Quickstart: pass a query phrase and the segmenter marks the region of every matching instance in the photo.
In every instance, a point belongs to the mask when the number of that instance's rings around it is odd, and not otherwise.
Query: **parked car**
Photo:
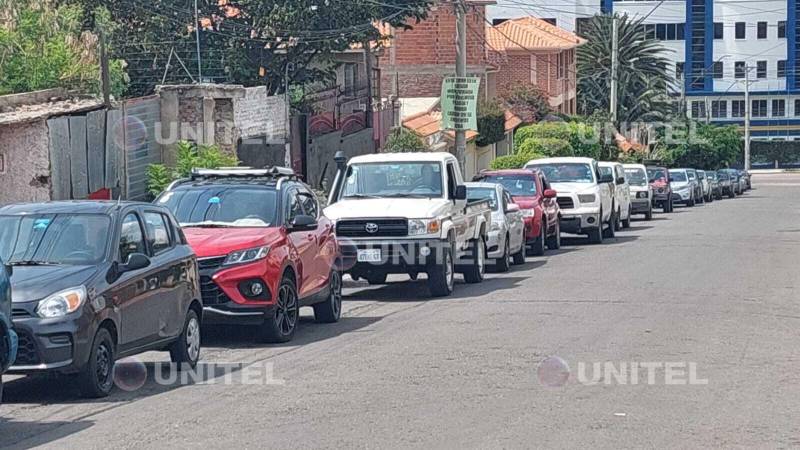
[[[561,247],[560,209],[556,199],[557,193],[551,187],[543,173],[538,170],[529,170],[519,169],[511,170],[483,171],[473,179],[478,181],[501,184],[511,195],[513,200],[521,209],[525,222],[526,243],[534,256],[542,256],[545,252],[545,247],[555,251]]]
[[[653,198],[654,206],[661,208],[664,213],[670,213],[674,211],[673,198],[673,193],[670,181],[670,173],[667,167],[649,166],[647,169],[650,185],[653,191]]]
[[[415,279],[419,273],[428,273],[428,286],[432,295],[438,297],[451,295],[454,287],[454,273],[461,272],[467,283],[480,283],[484,279],[487,240],[492,217],[488,201],[468,202],[459,162],[451,153],[384,153],[359,156],[348,161],[340,154],[336,155],[337,173],[325,212],[335,223],[337,236],[344,256],[346,271],[355,279],[363,278],[372,284],[383,284],[388,274],[404,273]]]
[[[744,191],[752,190],[751,175],[748,171],[740,170],[739,173],[740,177],[742,181]]]
[[[654,200],[653,199],[653,190],[649,182],[649,177],[647,169],[644,165],[636,164],[625,164],[624,168],[631,192],[632,214],[643,214],[648,221],[652,220]]]
[[[604,238],[611,238],[615,237],[617,219],[612,187],[614,180],[613,176],[601,175],[597,161],[590,158],[567,157],[532,160],[526,164],[525,169],[539,169],[553,188],[557,191],[557,201],[561,211],[560,230],[566,233],[587,235],[592,244],[601,244]]]
[[[743,178],[738,170],[734,169],[726,169],[731,179],[732,185],[737,196],[741,196],[745,191],[745,184]]]
[[[77,374],[77,385],[85,397],[107,396],[113,386],[113,367],[117,359],[152,350],[169,350],[173,362],[194,367],[200,356],[200,330],[202,311],[196,259],[172,215],[166,208],[142,203],[88,201],[84,202],[65,202],[11,205],[0,208],[0,255],[13,269],[11,280],[13,306],[12,321],[19,338],[19,352],[9,372],[29,374],[51,372]]]
[[[522,213],[519,206],[513,203],[511,196],[502,185],[493,183],[481,182],[466,183],[467,191],[467,202],[488,201],[492,210],[490,230],[488,234],[487,247],[487,257],[494,260],[497,270],[501,272],[508,272],[511,263],[520,265],[525,263],[526,244],[525,239],[525,225]]]
[[[180,223],[189,243],[198,256],[200,281],[206,324],[237,324],[258,325],[258,340],[275,343],[288,342],[293,338],[299,323],[299,311],[301,306],[313,306],[316,322],[328,323],[338,321],[341,315],[342,281],[337,262],[339,255],[331,221],[323,215],[315,194],[288,169],[275,168],[267,170],[234,169],[216,170],[195,169],[189,179],[174,183],[155,202],[171,210]]]
[[[684,204],[690,207],[694,207],[698,201],[696,188],[697,184],[691,181],[689,171],[686,169],[670,169],[670,180],[673,193],[673,203]]]
[[[716,200],[720,200],[723,198],[722,193],[718,172],[716,171],[707,171],[706,174],[711,187],[711,194],[712,198]]]
[[[10,366],[14,361],[16,357],[18,341],[11,321],[12,313],[12,302],[10,278],[13,270],[10,266],[6,266],[0,258],[0,403],[2,402],[3,384],[2,375]]]
[[[617,220],[616,225],[618,231],[623,228],[630,228],[632,216],[631,190],[622,164],[615,162],[599,162],[601,174],[613,176],[614,182],[612,184],[615,200]]]
[[[711,184],[704,170],[697,170],[698,180],[701,185],[703,194],[703,202],[710,203],[714,201]]]
[[[732,181],[730,173],[725,169],[719,169],[717,173],[721,191],[723,196],[727,196],[730,198],[736,198],[735,188]]]
[[[704,196],[703,187],[696,170],[694,169],[682,169],[686,171],[689,181],[693,187],[695,203],[700,204],[704,203]]]

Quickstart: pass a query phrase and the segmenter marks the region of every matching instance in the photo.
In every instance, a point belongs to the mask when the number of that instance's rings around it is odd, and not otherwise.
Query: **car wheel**
[[[618,221],[618,217],[616,213],[612,213],[612,217],[609,220],[608,226],[603,232],[603,238],[615,238]]]
[[[108,396],[113,387],[113,372],[116,354],[114,342],[108,330],[104,328],[100,328],[95,335],[92,345],[88,362],[78,375],[78,385],[82,396],[88,398],[99,398]]]
[[[622,221],[622,228],[627,229],[631,228],[632,216],[632,209],[633,208],[629,207],[628,212],[627,219]]]
[[[515,265],[521,265],[525,264],[526,260],[526,245],[524,240],[525,238],[523,235],[523,242],[520,248],[520,250],[512,255],[512,263]]]
[[[338,322],[341,316],[342,302],[342,276],[340,272],[336,270],[332,270],[329,277],[329,294],[326,301],[313,305],[315,322],[319,323],[333,323]]]
[[[653,218],[653,211],[652,206],[645,215],[645,220],[647,221],[651,221]]]
[[[379,285],[386,284],[387,274],[369,274],[364,277],[365,280],[371,285]]]
[[[187,366],[190,368],[195,368],[200,357],[201,343],[201,332],[200,321],[196,312],[190,309],[187,314],[182,333],[176,341],[171,346],[169,350],[172,362],[178,365],[178,369],[182,369]]]
[[[466,283],[473,284],[479,283],[483,281],[485,272],[485,245],[483,237],[470,242],[470,259],[469,264],[463,274]]]
[[[674,209],[674,200],[670,198],[671,199],[667,202],[665,204],[664,212],[667,213],[673,213]]]
[[[559,250],[561,247],[561,245],[560,220],[556,222],[555,230],[554,234],[547,239],[547,246],[549,250]]]
[[[451,237],[449,243],[442,251],[442,263],[433,265],[431,270],[428,273],[428,286],[432,296],[437,297],[445,297],[451,295],[454,289],[454,282],[455,268],[453,256],[454,243]]]
[[[495,261],[495,269],[499,272],[503,273],[509,271],[510,265],[510,240],[508,236],[506,236],[505,240],[503,256]]]
[[[544,256],[546,249],[545,245],[546,241],[546,218],[542,217],[542,222],[540,226],[540,233],[539,235],[533,244],[531,250],[531,254],[534,256]]]
[[[277,296],[277,301],[275,307],[267,317],[265,322],[261,327],[260,340],[271,343],[283,343],[291,340],[296,330],[299,319],[299,303],[295,283],[290,276],[284,275],[279,286]]]
[[[689,207],[694,207],[696,203],[694,196],[692,196],[688,202],[685,204]]]

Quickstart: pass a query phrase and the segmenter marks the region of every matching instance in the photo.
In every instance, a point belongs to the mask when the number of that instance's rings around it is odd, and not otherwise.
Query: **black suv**
[[[15,358],[17,346],[17,338],[11,323],[11,291],[9,278],[12,272],[11,268],[7,266],[0,259],[0,400],[1,402],[3,389],[2,375],[9,367]]]
[[[34,373],[48,371],[77,374],[78,386],[85,397],[107,396],[113,386],[113,365],[117,359],[152,350],[169,350],[173,362],[194,367],[199,359],[202,306],[196,258],[171,213],[165,208],[142,203],[88,201],[12,205],[0,208],[0,257],[14,269],[11,278],[13,308],[12,321],[19,338],[17,359],[10,369],[10,373]]]

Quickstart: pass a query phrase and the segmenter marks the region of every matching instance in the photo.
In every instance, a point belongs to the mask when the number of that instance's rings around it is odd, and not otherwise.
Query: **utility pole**
[[[101,29],[99,30],[100,56],[101,84],[104,105],[107,107],[111,107],[110,94],[110,81],[109,64],[106,46],[106,40],[104,31]]]
[[[365,116],[367,128],[373,128],[373,85],[372,81],[373,69],[373,64],[371,48],[371,44],[369,40],[365,40],[362,44],[364,52],[365,65],[367,76],[366,83],[367,91]]]
[[[610,108],[611,120],[615,127],[617,122],[618,98],[618,80],[619,50],[618,25],[617,16],[612,16],[612,58],[610,100]]]
[[[745,145],[744,165],[746,171],[750,171],[750,152],[751,116],[750,85],[750,66],[746,64],[745,69]]]
[[[292,127],[291,120],[291,108],[290,85],[290,70],[294,68],[292,63],[287,61],[285,72],[284,100],[285,102],[285,159],[285,167],[292,168],[292,158],[291,151],[292,135],[291,131]]]
[[[454,3],[455,8],[457,25],[456,29],[457,33],[456,74],[457,78],[463,78],[467,76],[467,28],[466,7],[462,0],[456,0]],[[466,170],[465,166],[466,160],[466,130],[455,130],[455,136],[456,156],[462,171]]]
[[[202,83],[201,53],[200,50],[200,37],[199,30],[200,26],[198,8],[198,0],[194,0],[195,29],[196,50],[197,56],[197,65],[198,79],[198,83]]]

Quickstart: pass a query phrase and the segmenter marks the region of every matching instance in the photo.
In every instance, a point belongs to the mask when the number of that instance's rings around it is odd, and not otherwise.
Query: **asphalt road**
[[[252,344],[249,329],[218,329],[205,337],[204,362],[244,363],[227,382],[164,386],[155,382],[156,362],[168,360],[165,354],[146,354],[148,382],[133,392],[118,391],[101,401],[78,401],[68,379],[15,379],[6,384],[5,402],[0,408],[0,445],[19,447],[85,448],[134,447],[396,448],[669,447],[800,447],[800,275],[800,175],[756,176],[754,190],[743,197],[658,216],[651,222],[635,222],[633,228],[604,246],[589,246],[577,238],[562,250],[503,275],[491,275],[482,285],[458,285],[454,298],[428,301],[423,282],[400,281],[381,288],[352,285],[346,292],[345,316],[338,325],[316,325],[306,320],[292,345],[274,346]],[[593,363],[608,363],[622,373],[622,365],[656,364],[652,383],[642,365],[634,385],[631,376],[595,373]],[[569,365],[569,379],[559,385],[559,361]],[[589,384],[594,375],[602,375],[598,384]],[[135,370],[126,381],[135,386]]]

